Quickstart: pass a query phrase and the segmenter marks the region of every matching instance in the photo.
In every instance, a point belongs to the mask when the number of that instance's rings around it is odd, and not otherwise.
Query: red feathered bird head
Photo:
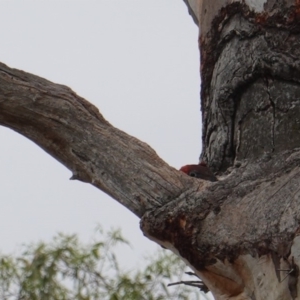
[[[202,179],[204,180],[213,181],[217,181],[217,179],[210,169],[208,167],[205,162],[201,162],[197,165],[187,165],[180,168],[180,172],[181,171],[185,173],[189,176]]]

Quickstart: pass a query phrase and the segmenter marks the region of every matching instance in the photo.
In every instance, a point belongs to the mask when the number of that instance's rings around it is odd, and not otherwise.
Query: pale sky
[[[96,105],[110,123],[147,143],[168,163],[176,168],[189,163],[197,163],[201,148],[200,86],[199,69],[198,30],[182,0],[152,0],[42,1],[24,1],[2,1],[0,13],[0,34],[1,38],[0,61],[11,67],[23,70],[70,87],[78,94]],[[141,262],[144,255],[154,251],[158,247],[143,236],[139,228],[139,219],[113,199],[90,185],[70,180],[71,172],[30,141],[9,129],[0,126],[0,177],[1,187],[0,236],[2,253],[14,252],[24,243],[50,240],[58,232],[78,234],[83,241],[88,241],[98,223],[106,229],[113,227],[121,227],[125,237],[131,241],[133,248],[120,251],[119,260],[127,267],[132,269]]]

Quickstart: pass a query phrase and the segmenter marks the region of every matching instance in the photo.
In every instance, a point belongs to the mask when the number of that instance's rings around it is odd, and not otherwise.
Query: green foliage
[[[5,256],[0,256],[0,299],[7,300],[71,300],[75,299],[82,300],[133,300],[200,299],[200,293],[197,289],[184,286],[166,287],[169,282],[180,279],[186,266],[177,257],[166,251],[160,250],[155,257],[146,258],[147,266],[142,270],[135,270],[128,272],[121,269],[114,253],[115,246],[121,245],[128,245],[127,241],[123,238],[119,230],[113,230],[104,235],[100,227],[97,232],[100,236],[96,241],[86,245],[81,244],[76,235],[68,235],[58,234],[50,244],[41,243],[24,246],[24,250],[19,257]]]

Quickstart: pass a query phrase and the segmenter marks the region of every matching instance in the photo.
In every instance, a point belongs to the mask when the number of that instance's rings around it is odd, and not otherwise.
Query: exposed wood
[[[198,26],[199,24],[199,9],[201,0],[183,0],[187,6],[188,7],[188,11],[196,25]]]

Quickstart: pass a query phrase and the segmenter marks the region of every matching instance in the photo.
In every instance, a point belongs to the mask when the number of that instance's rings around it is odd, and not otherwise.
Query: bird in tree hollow
[[[185,173],[189,176],[202,179],[204,180],[213,181],[218,181],[216,177],[208,167],[206,163],[202,161],[197,165],[187,165],[180,168],[180,172],[181,171]]]

